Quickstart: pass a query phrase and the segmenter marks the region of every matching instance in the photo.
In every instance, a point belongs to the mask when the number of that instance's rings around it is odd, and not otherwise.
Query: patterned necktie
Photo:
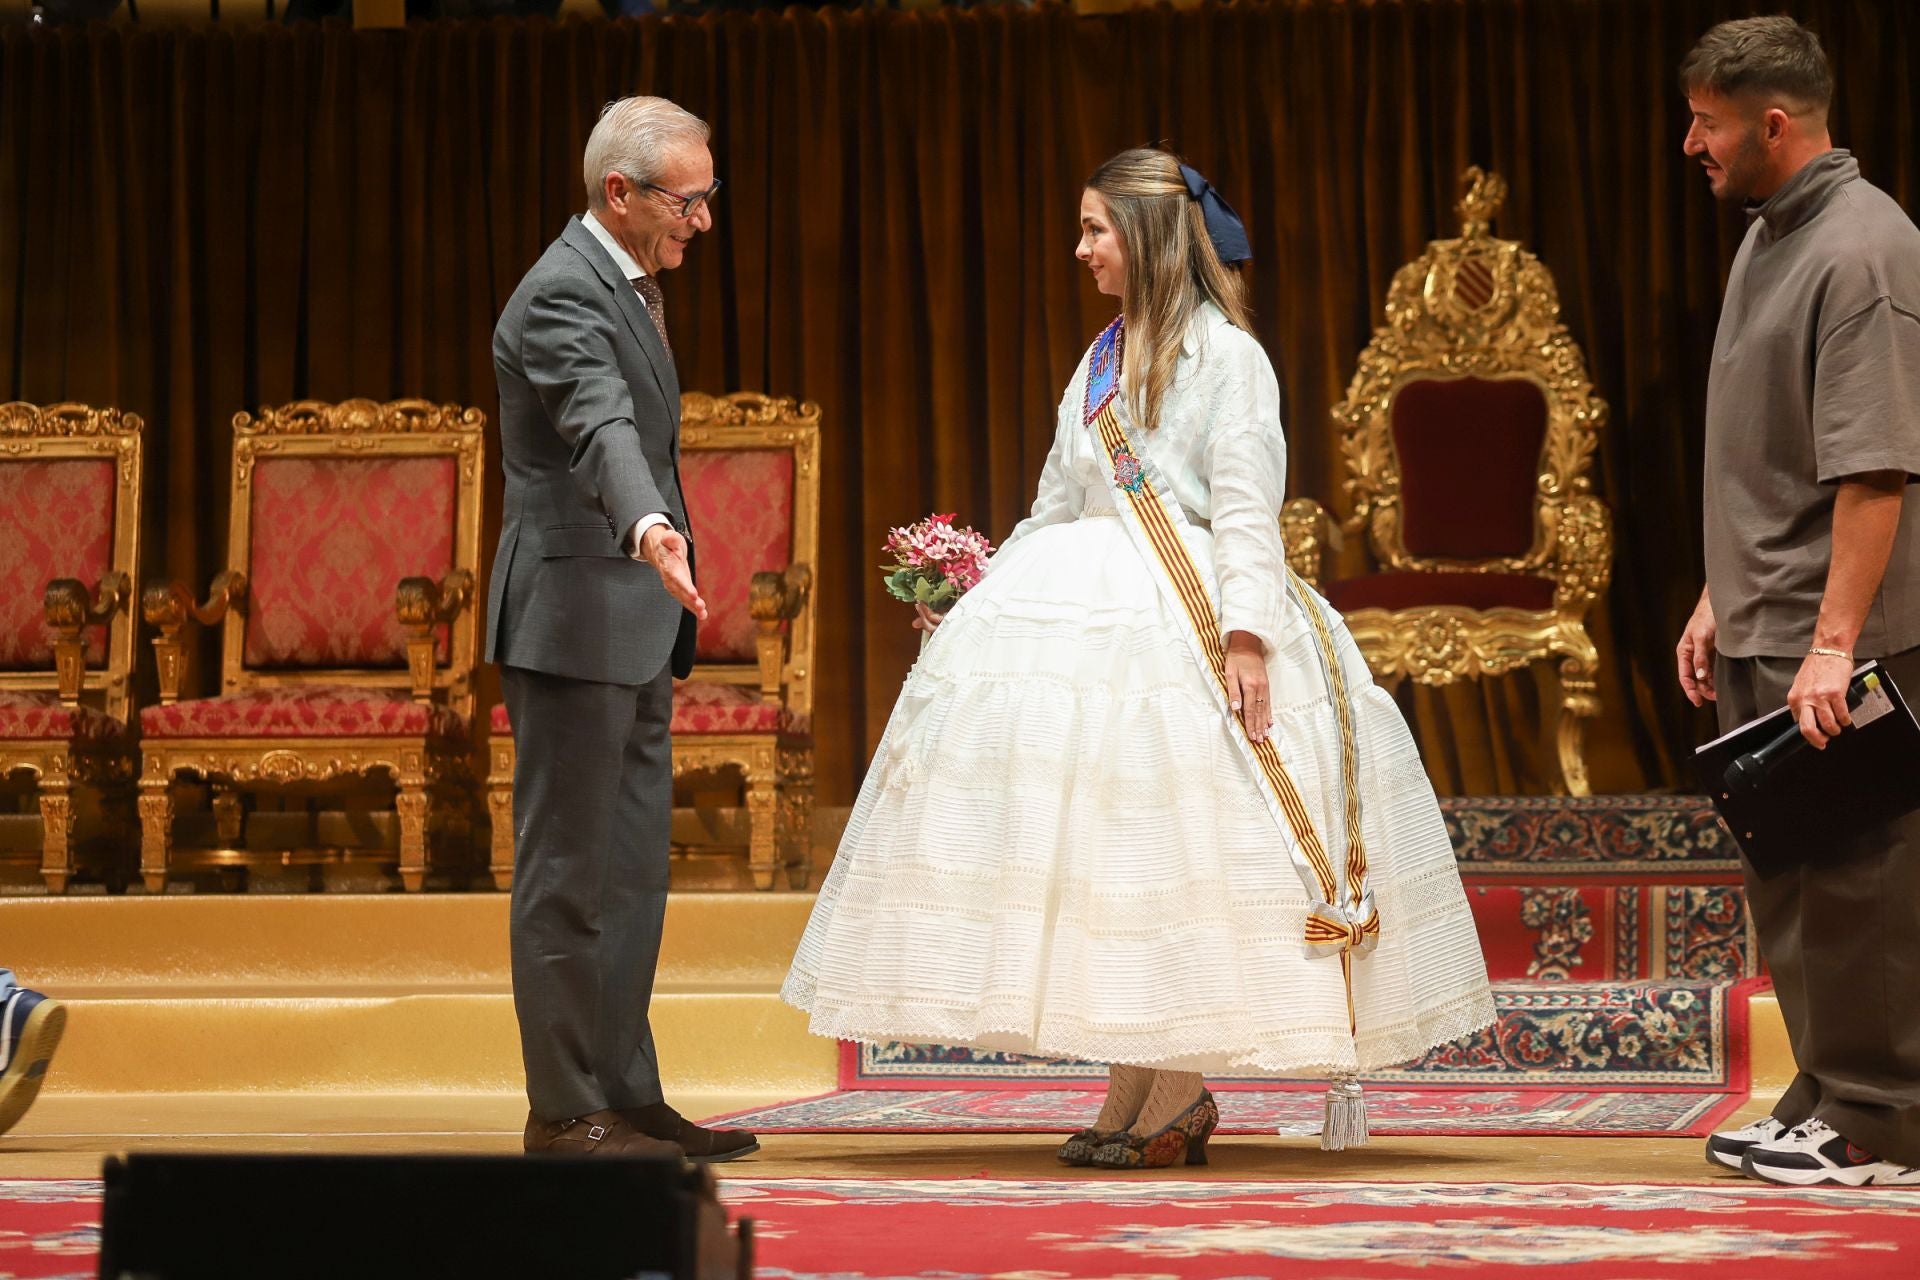
[[[650,276],[644,275],[633,280],[633,284],[644,304],[656,330],[668,358],[672,359],[672,350],[664,317],[664,296],[658,282]]]

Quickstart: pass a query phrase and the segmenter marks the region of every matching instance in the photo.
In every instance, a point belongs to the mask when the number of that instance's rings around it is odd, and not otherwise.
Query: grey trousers
[[[514,780],[515,866],[510,918],[513,987],[531,1111],[541,1120],[561,1121],[603,1109],[646,1106],[663,1100],[648,1013],[661,939],[669,882],[672,678],[667,668],[646,685],[624,686],[571,679],[509,666],[501,672],[518,755]]]
[[[1753,919],[1786,1024],[1799,1073],[1773,1113],[1788,1126],[1817,1117],[1859,1147],[1885,1159],[1920,1167],[1920,811],[1849,844],[1834,847],[1807,864],[1762,881],[1747,869],[1746,888]],[[1802,661],[1792,658],[1720,658],[1716,664],[1717,709],[1723,731],[1783,706]],[[1920,649],[1885,660],[1904,696],[1920,703]]]

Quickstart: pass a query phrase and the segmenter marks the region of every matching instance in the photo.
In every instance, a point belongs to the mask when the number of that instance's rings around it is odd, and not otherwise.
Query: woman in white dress
[[[1122,1168],[1201,1162],[1219,1116],[1203,1072],[1316,1073],[1333,1077],[1327,1146],[1365,1141],[1354,1074],[1406,1061],[1494,1020],[1485,967],[1439,809],[1409,733],[1330,606],[1287,571],[1278,521],[1286,456],[1276,375],[1250,330],[1235,261],[1247,258],[1244,229],[1205,180],[1164,151],[1135,149],[1104,164],[1083,193],[1079,258],[1123,308],[1069,383],[1032,512],[999,547],[984,578],[942,618],[922,612],[931,635],[897,702],[782,992],[821,1036],[964,1046],[1109,1063],[1109,1093],[1096,1120],[1061,1147],[1062,1161]]]

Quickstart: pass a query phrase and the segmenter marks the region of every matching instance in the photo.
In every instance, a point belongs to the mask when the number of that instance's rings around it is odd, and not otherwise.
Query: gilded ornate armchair
[[[23,774],[38,808],[41,828],[40,873],[51,892],[63,893],[78,868],[73,787],[77,783],[97,788],[113,806],[124,808],[131,789],[130,685],[135,643],[131,605],[140,523],[142,422],[137,416],[70,403],[41,407],[17,402],[0,405],[0,780]],[[123,869],[110,865],[101,868],[110,885],[119,882]]]
[[[811,872],[813,777],[811,713],[814,648],[813,565],[817,557],[819,513],[819,407],[748,392],[719,397],[690,393],[682,395],[681,476],[694,535],[697,580],[711,613],[699,633],[694,672],[676,688],[672,727],[675,776],[732,769],[742,777],[749,820],[748,864],[756,888],[770,889],[783,868],[791,887],[805,888]],[[492,710],[488,802],[492,823],[492,874],[501,889],[511,884],[513,860],[512,777],[516,757],[505,707]]]
[[[478,562],[484,417],[479,411],[412,400],[303,402],[235,417],[228,563],[202,604],[180,583],[152,583],[143,594],[144,617],[154,627],[161,702],[142,711],[141,872],[150,890],[162,890],[171,870],[191,864],[244,868],[258,858],[246,850],[246,798],[266,791],[312,796],[315,784],[384,776],[395,788],[399,875],[407,890],[419,890],[428,869],[428,833],[458,824],[461,797],[471,785],[470,740],[476,631],[472,591]],[[176,850],[173,787],[183,774],[209,783],[218,837],[212,849]],[[220,691],[215,697],[181,700],[191,623],[222,626]],[[307,848],[270,854],[279,863],[326,860],[338,851]]]
[[[1590,492],[1589,470],[1607,406],[1593,394],[1580,351],[1560,322],[1556,284],[1544,266],[1518,243],[1491,237],[1490,222],[1506,196],[1504,180],[1473,167],[1463,176],[1462,236],[1435,241],[1391,282],[1383,323],[1361,356],[1345,400],[1334,407],[1352,507],[1343,530],[1364,530],[1380,571],[1326,584],[1325,595],[1344,614],[1377,679],[1443,685],[1558,658],[1562,694],[1556,745],[1568,793],[1589,794],[1582,721],[1597,714],[1597,655],[1584,618],[1611,576],[1612,532],[1608,508]],[[1322,545],[1334,532],[1326,513],[1309,498],[1288,502],[1282,517],[1293,567],[1318,587]]]

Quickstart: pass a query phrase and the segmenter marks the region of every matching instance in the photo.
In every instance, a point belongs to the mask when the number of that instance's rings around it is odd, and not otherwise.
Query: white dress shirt
[[[593,214],[590,210],[582,218],[583,226],[609,254],[616,267],[637,290],[637,281],[647,274]],[[666,513],[651,513],[640,518],[633,527],[628,541],[629,553],[634,559],[643,560],[642,539],[646,532],[655,526],[672,524]]]

